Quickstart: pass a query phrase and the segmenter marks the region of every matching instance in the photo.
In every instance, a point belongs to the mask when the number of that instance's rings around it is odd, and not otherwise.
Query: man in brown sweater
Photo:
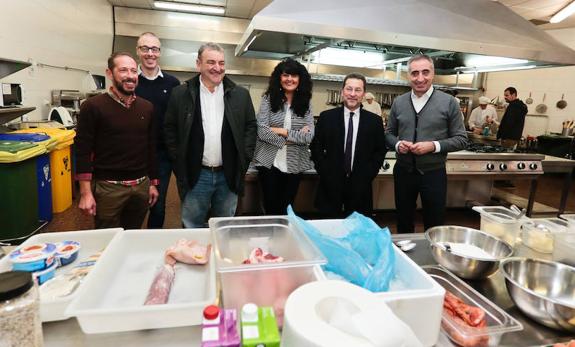
[[[78,120],[76,143],[76,178],[80,183],[80,196],[79,209],[94,217],[96,228],[122,227],[126,229],[139,229],[150,206],[154,205],[158,197],[157,184],[158,178],[155,154],[155,126],[153,122],[153,105],[145,99],[136,97],[134,92],[138,82],[137,63],[129,53],[114,53],[108,60],[107,77],[113,82],[108,93],[92,97],[82,104]]]

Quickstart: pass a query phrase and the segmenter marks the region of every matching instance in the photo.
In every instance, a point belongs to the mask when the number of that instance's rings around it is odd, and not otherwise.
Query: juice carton
[[[243,306],[241,315],[242,337],[242,347],[279,347],[280,343],[280,337],[274,312],[272,307],[262,307],[258,308],[255,304],[250,303]]]
[[[241,343],[237,326],[237,315],[236,310],[230,309],[221,310],[218,306],[210,305],[204,309],[203,315],[204,315],[202,331],[202,338],[201,347],[240,347]]]

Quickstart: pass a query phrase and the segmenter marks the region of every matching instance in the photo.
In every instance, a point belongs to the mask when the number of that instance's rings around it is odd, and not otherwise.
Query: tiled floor
[[[43,228],[42,232],[77,230],[92,229],[93,225],[92,218],[84,215],[80,211],[77,206],[77,199],[71,208],[64,212],[54,215],[53,221]],[[560,194],[563,187],[563,176],[547,174],[540,178],[535,201],[558,209],[559,204]],[[181,228],[180,213],[180,204],[174,178],[172,178],[168,194],[166,212],[165,228],[170,229],[174,229]],[[479,215],[470,209],[449,209],[446,218],[446,224],[467,226],[479,228]],[[395,212],[377,212],[373,218],[380,226],[388,226],[392,232],[395,232]],[[521,197],[527,198],[529,191],[529,182],[525,181],[515,181],[516,188],[497,188],[501,191]],[[575,185],[572,185],[570,194],[567,203],[567,210],[575,211]],[[421,214],[417,213],[416,224],[417,231],[423,231]],[[312,215],[303,217],[314,218]]]

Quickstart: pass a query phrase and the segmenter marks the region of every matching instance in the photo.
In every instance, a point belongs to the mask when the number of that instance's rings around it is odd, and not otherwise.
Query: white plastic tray
[[[388,305],[396,315],[410,327],[424,346],[433,346],[438,342],[445,290],[403,252],[393,245],[395,251],[396,277],[405,284],[405,289],[391,289],[387,292],[377,293]],[[348,233],[341,220],[313,220],[308,221],[324,234],[337,237],[343,237]]]
[[[69,272],[79,263],[85,260],[92,255],[104,249],[118,232],[124,230],[121,228],[113,229],[87,230],[81,231],[59,232],[36,234],[28,239],[18,247],[47,242],[54,243],[67,240],[71,240],[80,242],[81,246],[77,259],[73,262],[56,270],[56,276]],[[79,287],[73,293],[68,296],[51,300],[41,300],[40,305],[40,318],[44,322],[63,320],[71,317],[64,313],[68,305],[77,295]],[[0,272],[10,271],[12,267],[8,257],[5,257],[0,260]],[[83,281],[87,281],[85,277]]]
[[[176,275],[167,305],[144,305],[150,286],[159,268],[164,263],[164,251],[180,239],[194,239],[204,244],[211,243],[210,229],[178,229],[176,230],[128,230],[117,234],[108,247],[68,308],[67,314],[77,317],[80,326],[84,333],[102,333],[197,325],[202,323],[202,311],[204,307],[215,302],[216,292],[215,262],[211,253],[209,264],[197,265],[176,264]]]

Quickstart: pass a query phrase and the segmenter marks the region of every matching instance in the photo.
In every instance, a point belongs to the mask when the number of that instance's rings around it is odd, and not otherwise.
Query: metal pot
[[[531,96],[532,96],[532,94],[530,91],[529,96],[525,101],[526,104],[532,104],[533,102],[533,100]]]
[[[564,94],[562,94],[562,98],[561,100],[557,102],[556,107],[560,109],[564,109],[567,105],[567,103],[564,99]]]
[[[546,113],[547,109],[547,105],[545,104],[545,100],[546,94],[544,93],[543,99],[541,104],[538,104],[536,107],[536,111],[539,113]]]

